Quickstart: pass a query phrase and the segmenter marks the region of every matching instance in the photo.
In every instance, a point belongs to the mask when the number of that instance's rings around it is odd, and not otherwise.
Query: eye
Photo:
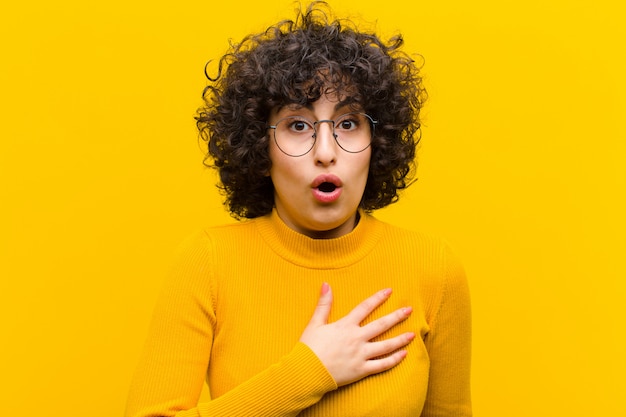
[[[356,127],[356,122],[352,120],[344,120],[342,121],[341,121],[339,126],[341,129],[348,130],[352,129]]]
[[[288,121],[287,122],[286,120],[289,131],[296,133],[305,133],[313,130],[313,127],[310,122],[300,119],[293,119]]]
[[[336,124],[336,129],[343,131],[352,131],[358,129],[361,123],[361,121],[357,115],[349,115],[341,117]]]

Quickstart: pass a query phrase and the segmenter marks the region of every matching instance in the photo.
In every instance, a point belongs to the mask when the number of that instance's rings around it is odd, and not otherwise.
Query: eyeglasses
[[[316,141],[318,125],[322,123],[331,123],[333,136],[337,144],[345,151],[351,153],[360,153],[370,146],[375,127],[378,122],[368,115],[363,113],[349,113],[340,116],[334,120],[323,120],[313,121],[301,116],[290,116],[280,119],[274,124],[267,127],[274,130],[274,140],[279,149],[288,156],[297,157],[307,154],[313,147]]]

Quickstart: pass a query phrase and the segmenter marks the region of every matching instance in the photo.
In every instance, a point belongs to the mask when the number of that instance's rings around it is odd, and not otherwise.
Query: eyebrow
[[[350,97],[345,100],[338,102],[335,107],[335,110],[338,110],[343,107],[350,106],[356,103],[356,104],[360,106],[360,103],[355,99],[356,98]]]

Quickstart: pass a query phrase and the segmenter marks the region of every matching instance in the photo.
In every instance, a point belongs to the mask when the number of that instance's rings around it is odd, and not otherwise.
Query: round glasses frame
[[[274,125],[269,125],[268,128],[274,130],[274,141],[281,152],[292,157],[297,157],[304,156],[312,150],[316,142],[317,136],[317,128],[320,123],[330,123],[334,140],[341,149],[349,153],[361,153],[371,145],[371,139],[373,138],[378,121],[373,119],[372,117],[364,113],[356,112],[343,114],[334,120],[328,119],[318,120],[314,122],[304,117],[298,116],[290,116],[279,119]],[[276,130],[280,123],[288,120],[301,121],[307,124],[313,128],[312,140],[310,146],[306,151],[297,154],[289,153],[282,148],[276,136]],[[346,149],[341,143],[338,135],[335,130],[336,125],[351,115],[364,116],[370,125],[369,140],[366,146],[361,149],[356,151]]]

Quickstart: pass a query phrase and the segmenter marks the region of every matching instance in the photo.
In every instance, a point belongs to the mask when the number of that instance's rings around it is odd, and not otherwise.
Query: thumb
[[[309,324],[314,325],[321,326],[327,324],[331,309],[333,298],[332,292],[329,283],[323,283],[320,293],[319,300]]]

